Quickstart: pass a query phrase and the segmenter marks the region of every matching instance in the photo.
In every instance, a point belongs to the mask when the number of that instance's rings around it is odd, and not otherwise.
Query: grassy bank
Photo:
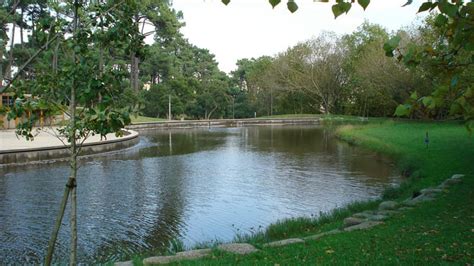
[[[408,264],[466,264],[474,262],[474,139],[462,125],[454,123],[395,122],[391,121],[372,120],[364,125],[346,125],[338,128],[337,133],[343,140],[392,156],[397,160],[400,168],[409,178],[397,189],[388,189],[384,195],[386,199],[403,200],[422,188],[437,185],[450,176],[459,173],[465,174],[464,183],[444,192],[440,198],[432,202],[423,203],[420,207],[389,219],[385,224],[366,231],[349,232],[326,237],[319,240],[277,248],[264,248],[263,243],[275,240],[310,235],[340,227],[344,218],[355,212],[376,207],[379,202],[358,203],[322,216],[318,219],[301,218],[274,224],[264,232],[255,235],[237,237],[236,241],[250,242],[262,251],[246,257],[231,255],[215,250],[212,257],[203,260],[182,262],[181,265],[275,264],[308,265],[321,264],[381,264],[385,265]],[[427,131],[431,143],[426,147],[424,140]],[[139,265],[144,256],[137,256],[133,261]]]
[[[140,116],[132,116],[131,118],[131,122],[134,123],[144,123],[159,122],[166,121],[166,119],[150,117]]]
[[[464,126],[458,123],[449,122],[443,123],[403,122],[386,121],[360,126],[354,126],[348,125],[338,128],[338,135],[346,141],[382,153],[390,155],[397,160],[401,171],[406,175],[410,177],[408,183],[402,185],[401,192],[408,192],[438,184],[451,175],[457,173],[462,173],[471,177],[474,173],[474,136],[470,135]],[[423,143],[427,132],[429,137],[429,142],[428,146]]]

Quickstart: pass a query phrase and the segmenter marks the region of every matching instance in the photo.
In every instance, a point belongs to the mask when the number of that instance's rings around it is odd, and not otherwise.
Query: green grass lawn
[[[166,119],[158,118],[149,117],[141,116],[131,116],[131,119],[132,123],[142,123],[159,122],[166,121]]]
[[[309,118],[316,118],[332,120],[339,120],[344,119],[346,122],[354,120],[354,121],[362,119],[360,118],[355,116],[339,115],[335,115],[315,114],[281,114],[283,115],[279,115],[265,116],[257,117],[257,119],[288,119]]]
[[[257,119],[312,119],[310,118],[319,119],[324,124],[341,124],[354,123],[359,124],[364,123],[385,121],[385,118],[370,118],[354,116],[346,115],[334,115],[328,114],[330,115],[322,114],[286,114],[282,115],[265,116],[257,117]]]
[[[281,115],[264,116],[256,117],[259,119],[286,119],[305,118],[317,118],[321,116],[320,114],[285,114]]]
[[[471,265],[474,261],[474,136],[471,136],[464,126],[454,123],[399,122],[376,120],[363,125],[348,125],[339,127],[337,133],[343,140],[392,156],[396,159],[401,170],[409,176],[399,189],[388,189],[383,198],[402,201],[420,189],[437,185],[454,174],[465,174],[464,183],[456,185],[443,193],[437,200],[424,203],[413,210],[405,212],[388,220],[385,224],[369,230],[349,232],[325,237],[319,240],[277,248],[263,248],[264,243],[275,240],[310,235],[340,227],[344,218],[355,212],[376,207],[379,202],[358,203],[337,210],[318,219],[302,218],[276,223],[263,232],[252,236],[244,236],[236,237],[236,241],[250,242],[262,251],[246,256],[236,256],[214,250],[212,257],[200,260],[180,262],[180,265],[227,265],[232,264],[255,265],[321,265],[368,265],[442,265],[446,264]],[[427,148],[423,142],[427,131],[429,135],[430,143]],[[140,264],[144,256],[137,256],[134,260],[134,264]]]

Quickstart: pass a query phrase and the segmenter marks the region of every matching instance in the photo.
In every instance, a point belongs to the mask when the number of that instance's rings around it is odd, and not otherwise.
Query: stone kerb
[[[69,145],[50,145],[47,143],[43,143],[39,145],[33,142],[30,149],[26,147],[9,149],[0,149],[0,165],[5,164],[20,164],[39,161],[56,160],[66,158],[69,156]],[[132,130],[126,130],[127,135],[117,138],[107,140],[88,142],[84,143],[82,147],[81,156],[107,152],[124,149],[136,145],[139,141],[139,133]]]

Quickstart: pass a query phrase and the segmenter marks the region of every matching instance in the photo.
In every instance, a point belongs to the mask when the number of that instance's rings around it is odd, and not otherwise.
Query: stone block
[[[375,221],[368,221],[357,225],[355,225],[348,227],[344,228],[344,231],[348,232],[358,230],[365,230],[376,226],[379,225],[383,224],[383,222]]]
[[[232,243],[228,244],[222,244],[217,247],[217,249],[223,251],[240,255],[244,255],[256,252],[259,250],[255,248],[255,247],[249,244],[245,243]]]
[[[272,242],[262,245],[265,247],[275,247],[284,246],[297,243],[304,243],[304,240],[297,238],[290,238],[292,239],[288,239],[277,241]]]
[[[380,210],[396,210],[399,206],[399,204],[397,202],[393,201],[386,201],[381,203],[380,202],[379,209]]]

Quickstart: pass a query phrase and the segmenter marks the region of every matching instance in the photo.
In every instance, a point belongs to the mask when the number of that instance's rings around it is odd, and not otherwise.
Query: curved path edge
[[[16,149],[0,150],[0,165],[21,164],[39,161],[61,159],[69,156],[69,145],[57,145],[53,146],[48,146]],[[125,130],[128,134],[116,139],[88,142],[84,143],[82,146],[81,156],[107,152],[124,149],[136,145],[139,141],[139,132],[127,129]]]
[[[147,122],[135,123],[126,127],[128,129],[138,130],[157,129],[182,128],[211,127],[233,127],[256,126],[281,125],[320,125],[320,118],[286,118],[274,119],[252,118],[249,119],[227,119],[205,120],[173,120],[169,121]]]

